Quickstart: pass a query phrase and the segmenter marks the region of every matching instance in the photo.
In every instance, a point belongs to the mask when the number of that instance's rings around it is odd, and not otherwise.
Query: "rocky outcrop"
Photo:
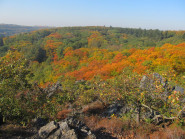
[[[43,90],[47,95],[48,98],[52,97],[51,96],[59,91],[62,91],[62,84],[61,86],[60,82],[58,82],[56,83],[51,86],[49,86]]]
[[[77,134],[78,138],[81,139],[86,139],[84,138],[92,139],[96,139],[96,137],[91,131],[83,122],[78,120],[74,117],[69,118],[65,119],[65,122],[68,123],[69,127],[72,129],[74,129]]]
[[[59,122],[55,122],[53,121],[40,128],[40,130],[38,132],[38,137],[41,138],[46,139],[44,138],[51,139],[87,139],[85,138],[92,139],[96,139],[96,137],[84,123],[72,117]]]
[[[36,129],[40,129],[41,127],[46,125],[48,122],[47,120],[39,117],[34,119],[33,118],[32,123],[33,127],[36,127]]]
[[[53,134],[55,134],[55,131],[59,128],[59,124],[53,121],[44,126],[40,128],[39,133],[38,131],[39,137],[43,138],[47,138]]]
[[[38,131],[37,138],[59,139],[96,139],[96,137],[91,131],[82,121],[78,120],[77,115],[75,111],[72,113],[72,117],[69,117],[68,113],[71,113],[72,109],[67,109],[69,110],[64,110],[58,113],[58,116],[61,121],[59,122],[55,122],[53,121],[47,124],[43,123],[38,118],[37,121],[39,122],[36,122],[40,130]],[[134,118],[138,117],[137,116],[137,110],[136,106],[131,104],[127,104],[121,101],[116,101],[109,105],[105,105],[102,101],[98,100],[95,101],[84,106],[80,109],[79,114],[82,115],[87,114],[94,115],[92,114],[97,114],[102,117],[110,117],[113,115],[120,117],[126,114],[129,114],[129,117]],[[151,77],[147,76],[143,76],[140,83],[140,87],[141,91],[144,90],[149,92],[151,91],[155,91],[155,90],[158,84],[164,91],[162,92],[160,97],[165,100],[167,100],[169,95],[171,95],[173,91],[176,91],[183,95],[184,93],[184,88],[183,88],[179,86],[170,86],[167,80],[166,80],[160,75],[156,73],[154,73]],[[154,123],[161,123],[163,122],[165,118],[156,111],[153,110],[147,106],[142,106],[145,104],[141,104],[141,109],[140,118],[144,120],[145,119],[158,120]],[[51,97],[56,91],[61,90],[62,92],[62,86],[58,83],[46,89],[44,92],[48,94],[47,97]],[[184,108],[180,114],[179,113],[179,117],[185,117],[185,115]],[[185,103],[185,98],[180,98],[182,102],[184,101]],[[166,118],[167,121],[170,118]],[[39,126],[42,125],[42,127]],[[158,116],[157,118],[155,117]]]
[[[151,91],[155,90],[156,89],[155,84],[155,82],[157,82],[163,86],[163,88],[167,88],[168,84],[168,83],[160,74],[156,73],[155,73],[151,76],[153,77],[151,77],[144,75],[141,80],[140,82],[140,86],[139,87],[144,90]]]
[[[132,105],[124,104],[123,102],[119,102],[115,101],[117,102],[113,102],[113,104],[109,105],[105,110],[103,113],[103,117],[109,117],[113,115],[118,116],[116,117],[120,117],[124,115],[125,114],[127,114],[131,112],[132,111],[134,111],[134,107]]]
[[[177,93],[178,92],[181,97],[180,96],[179,101],[183,104],[185,103],[185,99],[184,97],[185,95],[184,88],[181,87],[177,85],[175,86],[171,86],[168,82],[168,81],[163,78],[160,74],[156,73],[155,73],[150,77],[145,75],[141,80],[140,85],[140,89],[142,90],[149,91],[147,92],[155,91],[155,88],[156,90],[158,86],[162,87],[161,90],[165,90],[161,93],[157,95],[160,95],[156,97],[158,97],[160,96],[160,98],[166,102],[167,102],[170,95],[175,92]],[[157,123],[160,123],[160,121],[164,121],[164,119],[171,120],[173,120],[173,118],[181,117],[185,117],[185,108],[176,116],[178,117],[169,118],[165,118],[156,111],[151,110],[148,106],[143,106],[146,108],[144,113],[143,116],[149,119],[156,119],[158,120]],[[152,98],[155,99],[155,96],[153,96],[151,95]]]
[[[164,92],[163,92],[160,94],[162,99],[166,101],[169,96],[170,96],[173,91],[181,92],[179,93],[182,95],[184,95],[185,94],[184,90],[185,89],[181,87],[176,85],[177,86],[173,86],[169,85],[168,81],[163,78],[160,74],[156,73],[155,73],[151,76],[153,77],[146,76],[146,75],[142,77],[141,81],[140,82],[140,86],[139,86],[141,90],[145,90],[151,92],[149,91],[153,91],[155,90],[157,85],[162,85]],[[181,101],[184,101],[185,103],[185,101],[184,97]]]

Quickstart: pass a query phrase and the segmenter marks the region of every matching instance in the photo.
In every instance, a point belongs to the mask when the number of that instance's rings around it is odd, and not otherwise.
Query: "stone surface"
[[[158,81],[159,83],[163,85],[163,86],[165,89],[168,83],[166,80],[165,82],[165,80],[161,75],[157,73],[153,73],[154,80]]]
[[[120,113],[122,108],[124,107],[123,104],[119,103],[116,103],[116,102],[108,106],[104,113],[102,114],[106,117],[109,117],[114,114],[115,115],[121,114]]]
[[[153,77],[149,77],[145,75],[143,76],[140,82],[140,86],[139,87],[144,90],[151,91],[155,90],[156,89],[155,84],[157,82],[163,86],[163,88],[167,88],[168,84],[168,83],[160,74],[156,73],[155,73],[151,76]]]
[[[114,103],[108,106],[107,109],[106,108],[102,115],[104,117],[109,117],[113,115],[118,116],[116,117],[120,117],[124,115],[125,114],[133,114],[131,115],[133,118],[134,114],[134,111],[135,109],[133,105],[124,104],[123,102],[114,102]]]
[[[62,134],[61,139],[78,139],[76,134],[74,130],[75,129],[72,129],[65,132],[62,132]]]
[[[64,120],[67,122],[69,127],[75,130],[75,132],[76,132],[79,139],[83,138],[96,139],[96,136],[93,134],[92,133],[88,127],[81,121],[80,121],[73,117],[69,118]]]
[[[86,139],[84,138],[91,139],[96,139],[96,137],[84,123],[78,120],[73,117],[66,119],[57,123],[53,121],[44,126],[40,128],[39,133],[38,131],[39,138],[57,139]]]
[[[60,139],[62,135],[62,133],[60,129],[57,130],[57,131],[50,135],[47,139]]]
[[[47,138],[48,137],[53,133],[59,128],[59,124],[53,121],[44,126],[40,128],[39,132],[37,133],[39,133],[39,137],[43,138]]]
[[[41,129],[39,128],[47,124],[48,121],[45,119],[38,117],[40,118],[36,118],[32,120],[33,126],[37,128],[37,129]]]
[[[152,81],[148,76],[144,75],[146,76],[143,76],[140,82],[140,86],[139,86],[141,89],[149,91],[154,89],[153,83],[153,79]]]
[[[48,99],[49,98],[53,95],[59,91],[62,91],[62,85],[58,82],[54,84],[51,86],[46,87],[48,88],[43,89],[43,90],[47,95]]]
[[[160,74],[156,73],[155,74],[154,72],[153,77],[143,76],[140,82],[140,89],[148,91],[154,91],[156,88],[156,86],[161,85],[162,85],[164,92],[161,93],[160,96],[164,101],[167,101],[168,97],[169,96],[170,96],[173,91],[181,92],[180,93],[181,95],[185,95],[184,90],[185,89],[179,86],[171,86],[167,83],[169,82],[163,78]],[[184,102],[185,102],[184,96],[182,99],[181,97],[181,101]],[[155,99],[153,95],[152,98],[154,98]]]
[[[175,86],[173,91],[176,91],[182,93],[180,94],[184,94],[185,92],[184,93],[184,88],[183,88],[179,86]]]

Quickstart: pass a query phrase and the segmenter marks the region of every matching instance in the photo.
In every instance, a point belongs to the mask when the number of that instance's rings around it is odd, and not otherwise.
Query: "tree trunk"
[[[136,109],[136,124],[139,125],[140,123],[140,119],[141,107],[141,103],[139,101]]]

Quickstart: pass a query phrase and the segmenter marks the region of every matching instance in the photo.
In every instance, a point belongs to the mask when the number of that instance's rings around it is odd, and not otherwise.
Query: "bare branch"
[[[146,105],[145,104],[141,104],[142,106],[149,109],[151,113],[152,111],[153,113],[153,109]]]

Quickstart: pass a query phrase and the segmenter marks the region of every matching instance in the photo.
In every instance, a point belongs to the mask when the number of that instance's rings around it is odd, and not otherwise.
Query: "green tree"
[[[8,54],[0,59],[0,111],[4,118],[7,119],[12,120],[17,119],[21,120],[29,114],[26,112],[26,108],[24,103],[22,103],[24,100],[24,95],[25,95],[28,88],[30,88],[30,84],[29,84],[27,79],[30,72],[28,68],[28,62],[17,52],[13,52],[9,51]]]

